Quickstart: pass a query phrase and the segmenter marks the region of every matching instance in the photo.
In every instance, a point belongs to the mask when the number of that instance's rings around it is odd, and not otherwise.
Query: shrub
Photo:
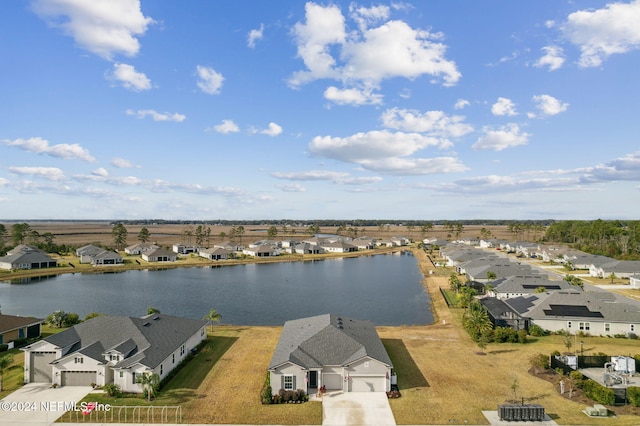
[[[110,396],[112,397],[116,397],[120,395],[120,388],[118,385],[110,383],[111,384],[105,384],[103,388],[106,393]]]
[[[531,324],[529,328],[529,334],[532,336],[538,337],[543,336],[546,334],[545,330],[543,329],[539,326],[535,324]]]
[[[608,405],[613,405],[615,402],[615,395],[613,390],[605,387],[596,382],[592,380],[587,380],[583,382],[583,389],[585,396],[601,404]]]
[[[527,334],[526,330],[518,330],[516,334],[517,334],[517,339],[518,343],[523,343],[523,344],[527,342]]]
[[[640,387],[632,386],[627,388],[627,395],[630,402],[633,406],[638,407],[640,406]]]
[[[535,368],[545,370],[549,368],[550,364],[549,358],[547,355],[539,353],[532,356],[529,361],[531,366]]]
[[[555,350],[551,353],[551,356],[559,356],[562,354],[559,351]]]
[[[8,345],[6,344],[0,344],[0,352],[3,352],[8,350]]]
[[[28,341],[28,339],[26,338],[19,338],[14,340],[14,348],[19,348],[27,345]]]
[[[577,388],[582,388],[585,377],[583,374],[578,371],[571,371],[569,374],[570,381],[571,379]]]

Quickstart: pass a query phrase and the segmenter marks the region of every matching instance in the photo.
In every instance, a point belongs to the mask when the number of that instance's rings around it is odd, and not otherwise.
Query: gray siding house
[[[280,389],[289,390],[303,389],[308,393],[314,393],[323,385],[327,391],[338,390],[346,392],[385,392],[390,390],[392,363],[371,321],[356,320],[329,314],[325,314],[286,322],[268,368],[273,393],[277,394]]]

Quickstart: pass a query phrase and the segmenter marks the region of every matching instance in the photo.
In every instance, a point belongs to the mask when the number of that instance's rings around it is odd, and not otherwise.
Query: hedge
[[[615,405],[615,395],[612,389],[607,388],[592,380],[587,380],[583,382],[583,391],[586,396],[591,399],[601,404],[608,405]]]
[[[633,406],[638,407],[640,406],[640,387],[631,386],[633,387],[627,387],[627,396],[629,400],[629,401]]]

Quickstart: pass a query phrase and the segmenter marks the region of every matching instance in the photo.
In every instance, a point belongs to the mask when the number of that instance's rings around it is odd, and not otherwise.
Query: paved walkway
[[[323,426],[367,425],[370,426],[378,425],[383,426],[396,425],[396,423],[389,405],[388,399],[385,392],[353,392],[349,393],[338,392],[326,394],[322,397]]]
[[[88,386],[70,386],[51,388],[50,384],[36,383],[29,383],[10,394],[0,401],[0,425],[10,425],[47,426],[53,423],[78,401],[85,397],[93,389]]]

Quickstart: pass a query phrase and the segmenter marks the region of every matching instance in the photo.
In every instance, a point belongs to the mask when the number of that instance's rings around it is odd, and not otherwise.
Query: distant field
[[[106,222],[91,222],[28,222],[33,230],[41,234],[49,232],[55,236],[55,243],[78,247],[89,244],[95,244],[105,246],[113,246],[112,227]],[[198,225],[170,224],[159,225],[126,225],[128,232],[127,244],[131,245],[139,242],[137,237],[141,229],[145,227],[149,230],[152,241],[164,246],[170,246],[177,243],[189,243],[188,238],[182,234],[190,227],[193,232]],[[405,226],[392,226],[386,227],[371,226],[358,229],[358,236],[363,235],[380,238],[402,235],[419,241],[424,237],[417,226],[411,231]],[[244,225],[245,233],[241,239],[245,242],[266,239],[268,226]],[[211,229],[210,242],[213,244],[222,240],[221,233],[225,234],[224,239],[228,241],[231,227],[227,226],[208,225]],[[277,227],[278,234],[276,238],[291,237],[300,237],[306,235],[306,227],[288,227],[285,233],[282,227]],[[485,226],[495,238],[514,239],[513,234],[509,233],[506,226]],[[481,238],[480,230],[483,226],[465,226],[460,238]],[[442,226],[436,226],[425,236],[447,239],[447,233]],[[324,233],[333,234],[337,232],[337,227],[321,227],[320,232]],[[10,232],[12,224],[5,222],[6,229]],[[195,244],[195,235],[190,241]]]

